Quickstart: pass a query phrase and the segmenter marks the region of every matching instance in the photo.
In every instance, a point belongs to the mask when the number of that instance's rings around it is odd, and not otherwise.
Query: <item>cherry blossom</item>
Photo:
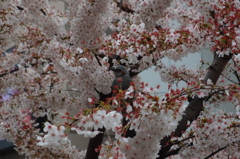
[[[239,158],[239,127],[240,120],[239,111],[240,99],[239,90],[240,76],[240,30],[239,25],[240,5],[238,0],[173,0],[169,1],[139,0],[60,0],[66,4],[65,11],[58,11],[52,2],[59,2],[56,0],[1,0],[0,5],[0,71],[0,139],[5,139],[14,143],[18,152],[29,158],[93,158],[88,154],[93,154],[97,158],[111,158],[115,159],[134,158],[211,158]],[[114,132],[114,139],[109,138],[106,142],[97,145],[86,150],[78,150],[67,137],[70,130],[84,137],[90,137],[90,141],[98,141],[98,137],[107,136],[109,131]],[[133,81],[127,91],[111,87],[115,75],[109,68],[120,65],[124,65]],[[168,83],[168,90],[163,90],[161,86],[150,87],[148,83],[142,82],[139,73],[154,66],[156,71],[160,76],[162,81]],[[197,54],[208,49],[207,55],[214,57],[212,63],[199,59],[198,68],[188,68],[184,65],[180,66],[174,63],[193,53]],[[235,108],[235,112],[228,112],[223,109],[231,106]],[[165,64],[165,59],[175,61],[169,65]],[[14,45],[12,53],[5,51]],[[45,117],[45,121],[40,123],[36,120]],[[179,83],[185,84],[182,88],[178,87]]]

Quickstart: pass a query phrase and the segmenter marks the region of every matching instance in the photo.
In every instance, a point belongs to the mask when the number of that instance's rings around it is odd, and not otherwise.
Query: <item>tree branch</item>
[[[23,10],[25,9],[19,6],[17,6],[18,9],[22,11]]]
[[[167,157],[174,155],[177,155],[178,153],[181,149],[183,147],[189,144],[186,143],[184,144],[178,148],[177,149],[168,151],[168,153],[164,156]]]
[[[47,15],[45,11],[42,9],[38,10],[40,11],[45,15]],[[24,11],[24,8],[19,6],[17,6],[18,9],[22,11],[23,9]]]
[[[95,53],[93,53],[95,58],[96,58],[97,61],[100,67],[101,66],[102,68],[102,65],[97,56]]]
[[[174,136],[180,137],[183,133],[190,125],[188,125],[188,122],[192,123],[195,119],[196,120],[200,113],[203,109],[203,98],[199,98],[198,96],[195,96],[190,102],[186,109],[182,118],[178,123],[178,125],[175,131],[173,132]],[[232,55],[232,54],[227,56],[221,57],[215,54],[214,57],[212,64],[211,64],[207,73],[203,81],[207,83],[208,78],[209,79],[211,80],[213,84],[216,84],[217,81],[225,67],[229,60],[231,59]],[[172,146],[168,144],[171,138],[171,136],[165,136],[160,142],[162,148],[159,152],[158,155],[161,156],[157,158],[160,159],[162,159],[166,157],[166,155]]]
[[[105,129],[104,127],[101,129],[99,129],[97,130],[101,132],[94,137],[89,139],[86,155],[85,159],[98,159],[99,157],[100,152],[102,143],[103,143],[104,133],[105,133]],[[100,96],[102,95],[100,94],[99,94]]]
[[[183,147],[186,145],[188,145],[190,144],[186,143],[182,145],[178,148],[173,150],[168,151],[166,155],[164,156],[167,157],[178,154],[178,153],[181,149]],[[192,135],[188,137],[183,139],[183,140],[172,143],[170,145],[180,144],[182,142],[195,137],[196,136]]]
[[[17,66],[16,68],[8,72],[6,72],[2,74],[0,74],[0,77],[2,77],[11,73],[13,73],[20,70],[19,69]]]
[[[181,140],[182,141],[177,141],[170,144],[171,145],[179,144],[180,143],[187,140],[195,137],[196,136],[192,135],[188,137]]]
[[[240,78],[236,70],[232,69],[233,71],[233,73],[236,77],[238,81],[239,86],[240,84]],[[234,61],[236,60],[232,60],[234,64],[234,66],[237,66],[236,62]]]
[[[227,146],[226,146],[224,147],[223,147],[215,151],[203,159],[208,159],[219,152],[227,148]]]
[[[101,128],[103,129],[99,129],[97,130],[101,132],[93,138],[90,138],[89,141],[86,155],[85,159],[98,159],[98,158],[100,151],[100,147],[103,141],[104,134],[105,130],[105,128]]]
[[[113,1],[116,3],[117,3],[117,7],[119,7],[122,11],[133,14],[135,11],[131,9],[125,4],[124,6],[123,1],[124,0],[122,0],[119,2],[116,0]]]

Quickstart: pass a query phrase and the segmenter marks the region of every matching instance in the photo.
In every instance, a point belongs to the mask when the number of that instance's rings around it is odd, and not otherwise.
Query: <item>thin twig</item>
[[[181,140],[182,141],[178,141],[171,143],[169,144],[172,145],[178,144],[182,142],[195,137],[195,135],[192,135],[188,137]],[[167,145],[163,146],[164,147]]]
[[[121,8],[119,9],[125,12],[133,14],[135,11],[131,9],[126,5],[123,5],[123,0],[122,0],[119,2],[116,0],[113,1],[116,2],[118,7]]]
[[[19,6],[16,7],[20,10],[24,10],[25,9]]]
[[[93,53],[100,67],[101,66],[102,68],[102,65],[97,56],[95,53]]]
[[[240,81],[239,82],[239,83],[236,82],[231,79],[223,74],[221,75],[229,81],[239,85]],[[235,76],[235,71],[232,69],[234,73]]]
[[[203,159],[207,159],[211,157],[221,151],[227,148],[227,146],[223,147],[212,153]]]
[[[20,70],[19,69],[18,67],[8,72],[6,72],[2,74],[0,74],[0,77],[2,77],[11,73],[13,73]]]
[[[38,10],[40,11],[45,15],[47,15],[45,11],[42,9]],[[22,11],[23,9],[24,11],[24,8],[19,6],[17,6],[18,9]]]
[[[170,156],[178,154],[178,153],[181,149],[183,147],[187,145],[190,146],[188,145],[190,144],[186,143],[184,144],[178,148],[173,150],[168,151],[165,157],[166,158]]]
[[[240,78],[236,70],[232,69],[233,71],[233,73],[236,77],[238,81],[238,84],[240,84]],[[234,64],[234,66],[237,66],[236,62],[232,59],[232,60]]]
[[[40,9],[41,12],[45,15],[46,15],[46,12],[42,9]]]

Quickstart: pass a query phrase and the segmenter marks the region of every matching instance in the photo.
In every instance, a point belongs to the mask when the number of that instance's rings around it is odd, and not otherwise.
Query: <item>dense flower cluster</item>
[[[76,149],[68,138],[68,134],[70,130],[86,137],[94,138],[98,135],[111,130],[115,135],[114,141],[109,140],[96,148],[100,158],[116,158],[120,159],[129,158],[149,158],[166,157],[166,153],[160,151],[169,148],[169,152],[177,151],[179,158],[207,157],[206,153],[215,158],[226,156],[233,158],[239,158],[240,97],[239,93],[240,73],[240,4],[238,0],[134,0],[60,0],[66,4],[66,11],[59,11],[51,4],[59,0],[1,0],[0,5],[0,58],[0,139],[6,139],[14,143],[19,153],[31,158],[85,158],[86,152]],[[192,53],[196,53],[207,48],[214,56],[214,62],[205,69],[204,62],[200,61],[200,67],[196,70],[182,66],[168,66],[164,64],[164,59],[178,61]],[[112,91],[112,83],[115,77],[109,67],[123,65],[127,67],[133,82],[127,90]],[[142,71],[156,65],[155,71],[159,73],[163,82],[169,83],[169,89],[161,96],[156,93],[162,90],[160,86],[153,88],[142,82],[138,75]],[[235,107],[236,113],[228,113],[218,109],[225,103],[232,103]],[[179,89],[170,86],[184,81],[186,87]],[[36,123],[36,118],[47,116],[48,120],[43,123]],[[14,45],[14,51],[6,54],[6,49]],[[131,137],[125,137],[129,131],[134,131],[135,135]],[[42,133],[37,127],[44,125]],[[217,69],[225,64],[227,68]],[[198,108],[200,112],[193,112]],[[217,81],[220,75],[222,80]],[[226,64],[229,59],[233,61]]]
[[[64,134],[64,132],[65,128],[62,126],[58,127],[54,125],[51,125],[51,124],[47,122],[45,123],[44,132],[48,132],[47,133],[43,138],[39,136],[38,137],[39,143],[37,144],[44,147],[47,146],[51,147],[54,146],[60,146],[64,145],[67,141],[67,137],[66,135],[68,134]]]
[[[74,127],[70,128],[73,130],[76,130],[77,133],[86,137],[92,137],[92,138],[99,133],[98,128],[103,128],[103,127],[107,130],[111,130],[115,131],[115,127],[118,127],[121,122],[122,118],[122,116],[121,114],[116,112],[117,111],[112,111],[108,113],[107,114],[105,110],[97,110],[92,113],[86,116],[78,116],[74,119],[77,120],[79,119],[78,124]],[[94,131],[92,131],[92,128],[94,128]]]

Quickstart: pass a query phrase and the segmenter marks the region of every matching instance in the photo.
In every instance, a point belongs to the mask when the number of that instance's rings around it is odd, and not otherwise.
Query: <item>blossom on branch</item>
[[[59,0],[66,6],[63,12],[55,7],[57,0],[1,0],[0,6],[0,139],[5,139],[14,143],[18,152],[29,158],[84,158],[88,159],[107,158],[133,158],[160,159],[170,157],[175,158],[222,158],[226,157],[239,158],[239,146],[240,118],[239,114],[240,96],[240,55],[240,9],[239,0],[168,0]],[[142,82],[139,73],[155,66],[154,71],[159,74],[161,81],[156,82],[165,82],[167,86],[152,87],[147,83]],[[68,135],[71,130],[84,137],[91,137],[87,150],[79,150],[68,140]],[[183,60],[191,54],[198,54],[199,61],[198,68],[187,68],[186,64],[180,66],[177,62]],[[110,131],[114,132],[114,136],[107,136]],[[110,138],[104,143],[104,135]],[[11,52],[5,50],[14,46]],[[42,117],[44,121],[37,125]],[[150,74],[149,79],[155,80]],[[235,108],[229,113],[230,107]],[[200,60],[201,56],[207,57]],[[208,61],[211,56],[213,61]],[[13,89],[18,91],[8,91]]]

